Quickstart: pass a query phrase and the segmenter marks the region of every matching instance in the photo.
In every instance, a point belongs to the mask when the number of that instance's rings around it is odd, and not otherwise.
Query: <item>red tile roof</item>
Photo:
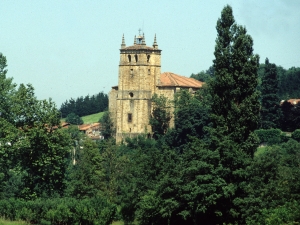
[[[204,83],[195,79],[182,76],[170,72],[166,72],[161,74],[160,79],[161,82],[159,86],[183,87],[200,88],[201,88]]]
[[[100,123],[94,123],[92,124],[83,124],[78,126],[79,130],[84,131],[85,131],[91,128],[97,128],[98,127],[99,129]]]
[[[290,99],[286,101],[288,101],[288,102],[294,105],[298,104],[300,101],[300,99]]]

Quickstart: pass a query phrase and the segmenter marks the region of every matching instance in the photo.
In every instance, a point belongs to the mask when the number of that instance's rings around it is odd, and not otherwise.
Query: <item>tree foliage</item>
[[[246,169],[250,163],[257,146],[257,138],[253,131],[258,127],[259,113],[259,105],[257,87],[258,82],[257,73],[259,56],[253,54],[253,41],[250,35],[247,35],[246,28],[236,24],[233,15],[231,6],[227,6],[222,10],[221,17],[217,23],[217,31],[218,35],[216,40],[214,65],[215,71],[215,78],[210,83],[212,102],[211,108],[212,112],[211,117],[213,126],[211,130],[211,148],[217,150],[220,155],[220,163],[224,169],[220,175],[226,182],[222,190],[222,197],[218,199],[220,214],[220,221],[224,222],[239,223],[244,223],[241,215],[239,212],[239,206],[245,194],[244,186],[248,175]]]
[[[82,125],[83,123],[83,122],[82,118],[75,114],[76,113],[71,113],[69,114],[68,114],[65,120],[67,122],[73,125]]]
[[[104,139],[113,138],[115,135],[115,128],[111,119],[109,111],[105,111],[103,115],[100,119],[99,122],[101,125],[101,132],[104,137]]]
[[[214,74],[215,70],[213,66],[210,66],[208,70],[204,71],[202,71],[196,74],[192,73],[190,77],[203,82],[207,82],[214,77]]]
[[[152,110],[150,120],[149,122],[152,128],[153,137],[157,140],[158,138],[166,133],[169,127],[172,116],[171,115],[171,104],[168,99],[164,96],[159,96],[155,93],[151,100],[152,102]]]
[[[279,96],[281,100],[285,100],[295,98],[299,98],[300,94],[300,88],[298,84],[299,84],[300,80],[300,68],[298,67],[292,67],[286,70],[281,67],[277,67],[277,70],[279,74]]]
[[[61,105],[60,110],[62,117],[66,117],[68,114],[73,113],[81,117],[84,116],[100,112],[107,110],[108,106],[108,95],[101,92],[99,93],[91,96],[88,95],[84,97],[81,96],[76,99],[71,98],[70,100],[67,100]]]
[[[182,90],[175,95],[174,106],[175,107],[174,116],[175,127],[166,134],[164,138],[169,146],[181,148],[191,140],[191,137],[196,137],[202,139],[207,138],[208,133],[204,127],[209,126],[210,118],[209,120],[210,106],[209,94],[207,89],[204,85],[203,89],[194,94],[189,93],[187,90]]]
[[[265,60],[264,74],[262,78],[261,91],[261,109],[260,113],[261,117],[261,123],[260,127],[264,129],[275,128],[279,128],[280,126],[281,114],[280,104],[280,100],[278,94],[279,89],[278,84],[277,69],[275,64],[269,63],[268,59]]]
[[[66,160],[69,147],[69,139],[59,127],[60,122],[59,117],[59,113],[54,103],[50,100],[36,100],[33,86],[29,84],[27,85],[21,84],[17,89],[10,78],[6,78],[6,61],[5,57],[1,55],[1,75],[0,86],[5,88],[1,90],[4,98],[1,99],[1,106],[9,105],[1,115],[0,120],[0,150],[1,158],[0,163],[1,167],[0,172],[2,175],[2,188],[0,191],[4,196],[19,197],[29,199],[44,195],[50,196],[56,194],[62,194],[64,187],[64,181],[66,166]]]
[[[104,177],[105,177],[103,168],[102,163],[103,159],[96,144],[89,139],[85,139],[82,144],[77,153],[77,160],[75,165],[71,165],[69,168],[67,193],[69,196],[81,199],[86,198],[91,198],[94,196],[101,196],[104,190]]]

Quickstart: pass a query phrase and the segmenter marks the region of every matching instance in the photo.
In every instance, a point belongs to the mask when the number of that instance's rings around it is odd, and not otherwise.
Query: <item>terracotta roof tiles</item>
[[[195,79],[182,76],[169,72],[165,72],[161,74],[160,79],[161,84],[157,86],[169,86],[182,87],[201,88],[204,83]]]
[[[294,105],[298,104],[300,101],[300,99],[289,99],[288,102],[292,103]]]

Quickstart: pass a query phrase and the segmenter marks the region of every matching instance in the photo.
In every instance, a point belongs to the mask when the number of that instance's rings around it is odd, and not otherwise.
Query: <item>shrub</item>
[[[76,125],[82,125],[83,123],[83,122],[82,118],[75,114],[76,113],[71,113],[69,114],[68,114],[65,121],[71,124]]]
[[[281,130],[277,129],[258,129],[260,130],[255,130],[255,132],[257,135],[260,141],[260,143],[265,143],[269,145],[272,145],[277,144],[282,142],[281,134]]]
[[[300,142],[300,129],[295,130],[292,134],[292,138],[297,141]]]
[[[71,224],[102,225],[106,225],[111,224],[116,213],[116,206],[99,197],[96,197],[92,199],[85,199],[81,200],[70,198],[37,199],[33,201],[27,201],[16,199],[4,199],[0,200],[0,216],[12,220],[24,220],[32,224]]]

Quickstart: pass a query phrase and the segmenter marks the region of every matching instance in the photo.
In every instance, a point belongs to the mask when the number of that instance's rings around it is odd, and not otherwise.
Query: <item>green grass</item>
[[[124,225],[124,222],[122,221],[113,221],[112,225]]]
[[[2,218],[0,218],[0,225],[25,225],[29,224],[23,221],[14,221],[6,220]]]
[[[260,146],[260,148],[259,146],[254,154],[256,156],[257,156],[265,152],[267,147],[268,146]]]
[[[98,113],[89,115],[81,117],[83,120],[84,124],[88,124],[98,122],[101,117],[102,119],[102,117],[104,113],[105,112],[100,112]],[[59,121],[64,122],[65,122],[65,118],[63,118]]]
[[[88,124],[98,122],[101,117],[103,116],[104,112],[99,112],[101,113],[92,114],[87,116],[83,116],[82,118],[84,122],[84,124]]]

